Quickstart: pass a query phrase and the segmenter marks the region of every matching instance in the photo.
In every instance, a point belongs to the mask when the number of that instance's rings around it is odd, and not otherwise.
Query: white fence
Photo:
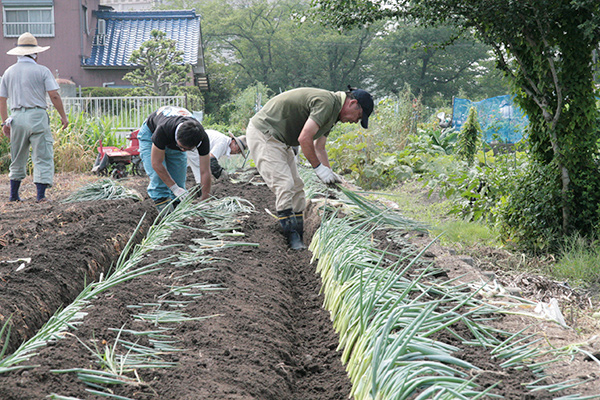
[[[63,97],[62,100],[67,114],[72,113],[84,113],[91,118],[96,118],[100,119],[109,118],[114,118],[113,122],[114,126],[118,127],[118,131],[131,131],[140,127],[148,115],[160,107],[166,105],[172,105],[187,108],[187,96],[153,96],[151,97]],[[193,112],[196,117],[201,119],[203,113],[199,112]]]

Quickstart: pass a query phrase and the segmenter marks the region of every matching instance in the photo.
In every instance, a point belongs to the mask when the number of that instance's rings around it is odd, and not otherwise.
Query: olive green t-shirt
[[[332,92],[327,90],[312,88],[297,88],[285,92],[276,96],[267,102],[263,107],[251,120],[252,124],[263,133],[272,135],[273,137],[290,146],[299,146],[298,138],[306,122],[309,118],[319,125],[319,129],[314,139],[328,134],[333,126],[337,121],[346,97],[345,92]]]

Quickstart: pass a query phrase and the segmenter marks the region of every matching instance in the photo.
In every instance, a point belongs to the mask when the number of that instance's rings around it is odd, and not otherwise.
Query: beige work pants
[[[306,206],[304,190],[304,184],[298,173],[295,156],[291,147],[274,138],[270,135],[262,133],[249,122],[246,133],[247,140],[251,155],[260,174],[267,185],[276,196],[276,211],[280,211],[291,209],[295,213],[303,212]]]

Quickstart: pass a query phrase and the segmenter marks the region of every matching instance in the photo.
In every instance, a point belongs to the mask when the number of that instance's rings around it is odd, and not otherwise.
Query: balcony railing
[[[4,37],[17,37],[26,32],[30,32],[37,37],[55,37],[55,30],[54,23],[50,22],[4,22]]]

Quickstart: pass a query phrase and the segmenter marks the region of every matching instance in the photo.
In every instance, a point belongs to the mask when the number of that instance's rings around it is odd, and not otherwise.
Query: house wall
[[[124,81],[123,76],[129,71],[124,69],[84,69],[81,65],[82,58],[89,58],[97,24],[97,19],[93,11],[98,10],[101,3],[106,4],[104,0],[54,0],[55,37],[38,37],[38,45],[43,46],[51,46],[50,49],[38,55],[38,62],[49,68],[57,79],[66,79],[75,83],[75,87],[98,87],[114,85],[119,86],[131,86],[130,82]],[[10,66],[17,61],[17,56],[6,55],[6,52],[16,46],[18,37],[4,37],[3,30],[0,30],[0,76]],[[84,28],[82,6],[87,6],[88,32]],[[190,72],[190,85],[193,80],[193,76]],[[4,14],[0,12],[0,20]]]
[[[116,11],[132,11],[151,10],[156,2],[155,0],[101,0],[100,3],[104,5],[110,6]]]
[[[77,87],[102,86],[106,82],[113,82],[117,85],[128,85],[121,79],[127,71],[121,70],[84,70],[81,66],[81,57],[89,57],[96,28],[96,20],[93,11],[98,9],[100,0],[54,0],[55,36],[38,38],[38,45],[43,46],[51,46],[50,49],[38,55],[38,62],[50,69],[56,78],[68,79],[74,82]],[[4,37],[3,31],[0,31],[0,74],[17,61],[17,56],[6,55],[7,51],[15,47],[18,37]],[[87,13],[89,33],[84,31],[82,6],[87,6]],[[0,13],[0,20],[4,15]]]

